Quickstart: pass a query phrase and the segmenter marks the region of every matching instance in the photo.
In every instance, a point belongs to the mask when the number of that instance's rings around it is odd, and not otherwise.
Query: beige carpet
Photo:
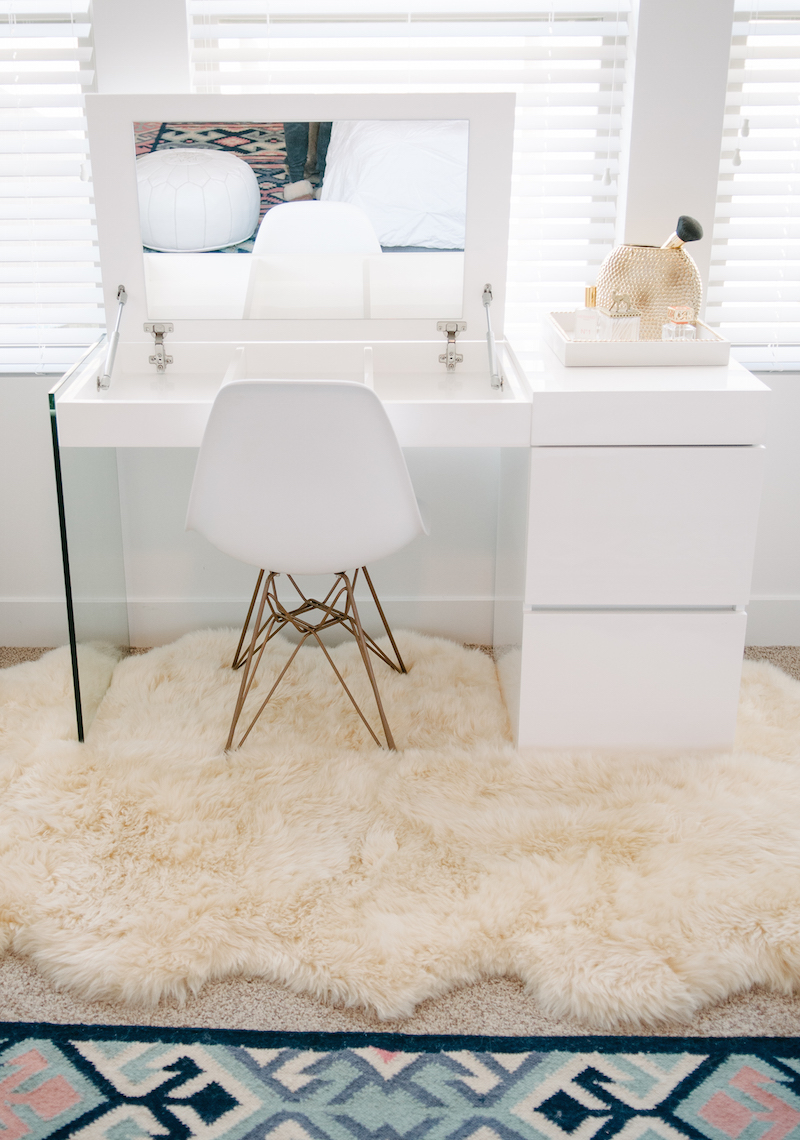
[[[10,954],[0,968],[0,1017],[11,1020],[36,1020],[237,1026],[260,1028],[330,1029],[382,1028],[410,1032],[463,1032],[520,1034],[598,1032],[591,1023],[560,1020],[544,1013],[535,995],[511,978],[479,980],[448,995],[424,999],[410,1019],[377,1022],[374,1016],[338,1005],[323,1005],[312,996],[292,994],[282,986],[259,979],[237,978],[209,984],[182,1008],[169,999],[154,1010],[145,1011],[102,1002],[88,1002],[65,993],[57,994],[41,973],[21,956]],[[693,1017],[689,1022],[658,1026],[658,1032],[709,1034],[764,1034],[793,1035],[800,1027],[800,1004],[796,999],[757,991],[730,999]],[[797,669],[797,651],[774,649],[750,652],[749,656],[783,657],[779,664]],[[746,730],[751,734],[760,726],[751,718]],[[783,730],[786,744],[785,727],[766,725],[771,733]],[[54,709],[48,709],[52,733]]]

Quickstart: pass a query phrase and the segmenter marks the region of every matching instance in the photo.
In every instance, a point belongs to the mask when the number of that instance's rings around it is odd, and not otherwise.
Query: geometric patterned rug
[[[0,1023],[0,1139],[9,1140],[79,1137],[83,1140],[133,1140],[138,1137],[201,1138],[205,1140],[582,1140],[673,1140],[706,1137],[710,1140],[798,1140],[800,1136],[800,1048],[794,1038],[539,1037],[535,1038],[302,1033]]]

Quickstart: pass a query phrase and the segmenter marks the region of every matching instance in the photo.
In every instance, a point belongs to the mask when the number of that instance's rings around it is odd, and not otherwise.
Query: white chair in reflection
[[[346,203],[308,201],[281,204],[270,209],[262,220],[254,245],[244,311],[245,319],[362,319],[370,316],[370,261],[382,249],[366,214],[357,207]]]
[[[253,255],[271,255],[312,253],[381,254],[380,243],[367,214],[357,206],[342,202],[307,201],[277,205],[267,211],[258,229],[253,248]]]
[[[396,552],[426,531],[401,449],[382,403],[372,390],[359,383],[331,381],[241,380],[223,386],[215,400],[200,448],[188,510],[186,528],[198,531],[221,551],[259,568],[258,578],[231,667],[244,670],[226,744],[230,750],[266,644],[287,626],[299,633],[299,642],[235,747],[240,747],[275,692],[303,643],[311,638],[320,646],[374,741],[381,743],[323,643],[322,632],[339,627],[356,638],[389,749],[396,748],[374,673],[372,657],[400,673],[407,672],[365,565]],[[364,631],[353,592],[360,567],[394,652],[395,661]],[[306,596],[297,584],[295,575],[334,574],[333,585],[321,600]],[[299,605],[287,609],[278,596],[279,574],[285,574],[300,598]]]

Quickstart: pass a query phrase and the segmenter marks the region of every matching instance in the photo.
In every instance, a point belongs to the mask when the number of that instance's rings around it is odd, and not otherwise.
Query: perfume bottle
[[[641,312],[635,308],[629,294],[614,293],[610,305],[599,309],[599,339],[609,341],[638,341],[640,337],[640,326]]]
[[[598,337],[598,312],[596,308],[596,286],[588,286],[585,290],[585,308],[576,310],[573,329],[572,339],[582,341],[596,341]]]
[[[668,306],[668,322],[662,326],[662,340],[669,341],[691,341],[696,338],[695,313],[691,306]]]

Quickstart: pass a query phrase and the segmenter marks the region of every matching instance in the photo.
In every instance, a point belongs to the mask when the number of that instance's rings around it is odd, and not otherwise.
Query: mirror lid
[[[503,337],[515,95],[507,94],[204,95],[200,94],[86,95],[86,106],[107,327],[115,327],[118,285],[125,285],[128,295],[121,331],[124,341],[150,341],[142,326],[148,321],[140,228],[133,127],[134,122],[274,122],[382,119],[469,120],[469,135],[463,319],[469,339],[485,335],[484,285],[491,281],[493,291],[492,322],[497,339]],[[175,340],[218,341],[365,340],[439,340],[435,318],[243,320],[183,319],[165,312],[158,317],[173,322]]]

